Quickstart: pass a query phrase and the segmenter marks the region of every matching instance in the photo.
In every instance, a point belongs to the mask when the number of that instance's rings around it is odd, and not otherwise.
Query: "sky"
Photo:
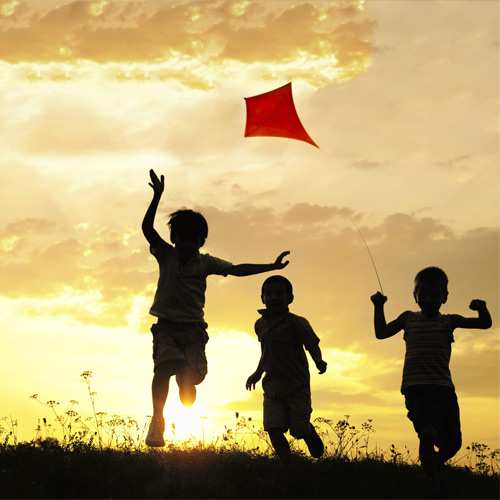
[[[142,418],[151,414],[150,385],[152,370],[149,310],[159,272],[139,227],[151,197],[148,170],[166,175],[166,188],[157,214],[156,229],[168,241],[167,214],[183,206],[201,211],[209,222],[209,235],[203,251],[236,263],[271,263],[282,250],[290,250],[290,264],[283,272],[293,283],[296,296],[290,310],[307,318],[320,338],[328,372],[319,376],[310,362],[314,415],[337,420],[349,414],[356,425],[372,417],[378,444],[415,447],[416,440],[399,391],[404,353],[402,334],[380,342],[373,337],[371,295],[379,287],[359,230],[370,247],[387,297],[387,318],[416,307],[412,295],[414,274],[423,267],[436,264],[448,273],[450,294],[442,312],[475,315],[467,307],[474,297],[486,300],[495,322],[490,330],[455,331],[451,368],[460,403],[464,444],[477,441],[499,448],[499,226],[499,3],[492,1],[333,0],[329,1],[0,0],[0,281],[0,377],[0,416],[18,419],[21,438],[30,439],[37,420],[49,411],[28,396],[61,402],[59,412],[75,399],[82,414],[92,410],[80,373],[91,369],[98,411]],[[260,286],[266,275],[247,277],[208,277],[206,312],[210,340],[207,346],[209,370],[192,411],[182,410],[175,388],[167,401],[166,420],[198,436],[202,425],[218,429],[234,420],[234,412],[261,419],[262,391],[245,392],[245,381],[257,365],[260,347],[252,329],[260,307]],[[244,138],[245,98],[290,82],[300,120],[320,149],[299,141],[260,137]]]

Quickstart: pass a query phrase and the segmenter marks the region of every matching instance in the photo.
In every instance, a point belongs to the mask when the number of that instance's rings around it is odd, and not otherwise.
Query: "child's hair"
[[[418,287],[423,283],[427,283],[438,284],[442,285],[443,289],[447,292],[448,278],[445,272],[441,268],[435,267],[427,267],[418,272],[415,278],[414,282],[415,286],[414,290],[417,291]]]
[[[281,284],[285,286],[287,293],[291,296],[293,296],[293,287],[291,282],[285,277],[281,275],[274,275],[269,277],[263,282],[261,290],[261,294],[263,294],[266,286],[270,285],[271,284]]]
[[[171,238],[172,239],[177,235],[185,235],[191,237],[198,237],[201,241],[201,246],[203,246],[208,235],[208,225],[206,220],[202,214],[189,209],[182,209],[171,213],[168,223],[170,228]]]

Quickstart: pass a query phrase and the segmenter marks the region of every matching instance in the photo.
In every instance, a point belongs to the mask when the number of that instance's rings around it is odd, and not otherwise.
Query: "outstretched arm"
[[[245,276],[252,275],[274,270],[281,269],[285,267],[289,264],[289,260],[283,262],[284,257],[290,253],[289,251],[284,251],[277,257],[274,263],[266,264],[242,264],[234,265],[229,269],[227,274],[235,276]]]
[[[394,320],[388,323],[386,322],[384,310],[384,304],[387,300],[387,297],[378,292],[371,296],[371,300],[374,305],[374,323],[375,335],[377,339],[383,339],[388,338],[396,334],[404,328],[405,320],[407,312],[403,313]]]
[[[151,168],[150,173],[151,182],[149,184],[153,190],[153,197],[144,217],[142,224],[142,230],[145,237],[152,247],[157,243],[163,240],[154,228],[154,221],[156,213],[164,188],[164,177],[162,174],[160,180]]]
[[[485,301],[479,299],[475,299],[470,302],[469,308],[478,312],[478,317],[472,318],[467,318],[460,315],[452,315],[453,328],[483,329],[489,329],[492,325],[492,320]]]

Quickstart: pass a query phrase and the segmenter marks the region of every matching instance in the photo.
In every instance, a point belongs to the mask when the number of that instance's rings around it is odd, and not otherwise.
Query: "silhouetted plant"
[[[70,451],[114,449],[129,451],[143,451],[147,449],[144,443],[144,436],[151,417],[146,417],[144,424],[140,425],[135,418],[108,414],[102,411],[96,411],[95,394],[91,387],[92,371],[84,371],[81,375],[82,381],[86,384],[92,408],[92,415],[85,417],[77,411],[78,401],[70,400],[65,411],[60,410],[61,404],[54,400],[41,401],[37,393],[29,397],[49,409],[58,426],[53,426],[47,417],[39,418],[35,430],[35,438],[26,444],[44,449],[58,447]],[[373,460],[392,463],[398,465],[419,463],[417,459],[412,457],[407,446],[401,451],[393,444],[386,450],[380,450],[376,443],[372,445],[372,436],[376,432],[373,420],[368,419],[358,426],[352,424],[350,415],[344,415],[342,419],[336,420],[320,417],[315,418],[313,423],[325,444],[325,458],[332,458],[346,461]],[[206,444],[204,434],[202,440],[193,437],[182,440],[177,439],[175,423],[171,423],[171,431],[175,442],[167,443],[166,450],[207,450],[225,452],[240,452],[268,456],[274,454],[267,432],[251,418],[235,412],[232,424],[224,426],[222,434]],[[500,459],[500,449],[491,449],[484,443],[474,442],[465,448],[465,456],[455,458],[449,465],[456,465],[461,461],[466,461],[468,469],[482,474],[491,475],[498,474]],[[17,420],[10,417],[0,417],[0,446],[4,448],[18,445],[17,430]],[[291,447],[297,454],[307,456],[302,440],[289,438]]]

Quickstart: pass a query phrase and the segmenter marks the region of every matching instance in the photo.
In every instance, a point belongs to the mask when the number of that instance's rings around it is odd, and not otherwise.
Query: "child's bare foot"
[[[305,442],[312,457],[319,458],[323,455],[324,451],[324,445],[320,437],[317,433],[313,425],[310,423],[310,432],[303,438]]]
[[[188,369],[184,369],[176,375],[176,379],[179,389],[179,396],[181,401],[183,405],[189,407],[193,405],[196,399],[196,388],[193,383],[193,379],[191,374]]]
[[[289,444],[285,436],[281,430],[273,429],[268,431],[269,436],[274,449],[281,463],[286,464],[290,463],[291,456],[291,452]]]
[[[164,447],[165,443],[163,436],[164,431],[165,427],[165,422],[163,416],[157,417],[153,416],[150,422],[148,433],[145,442],[147,446],[154,447]]]
[[[183,384],[179,386],[179,393],[180,399],[183,405],[188,407],[192,406],[196,399],[196,389],[195,385],[183,383]]]

